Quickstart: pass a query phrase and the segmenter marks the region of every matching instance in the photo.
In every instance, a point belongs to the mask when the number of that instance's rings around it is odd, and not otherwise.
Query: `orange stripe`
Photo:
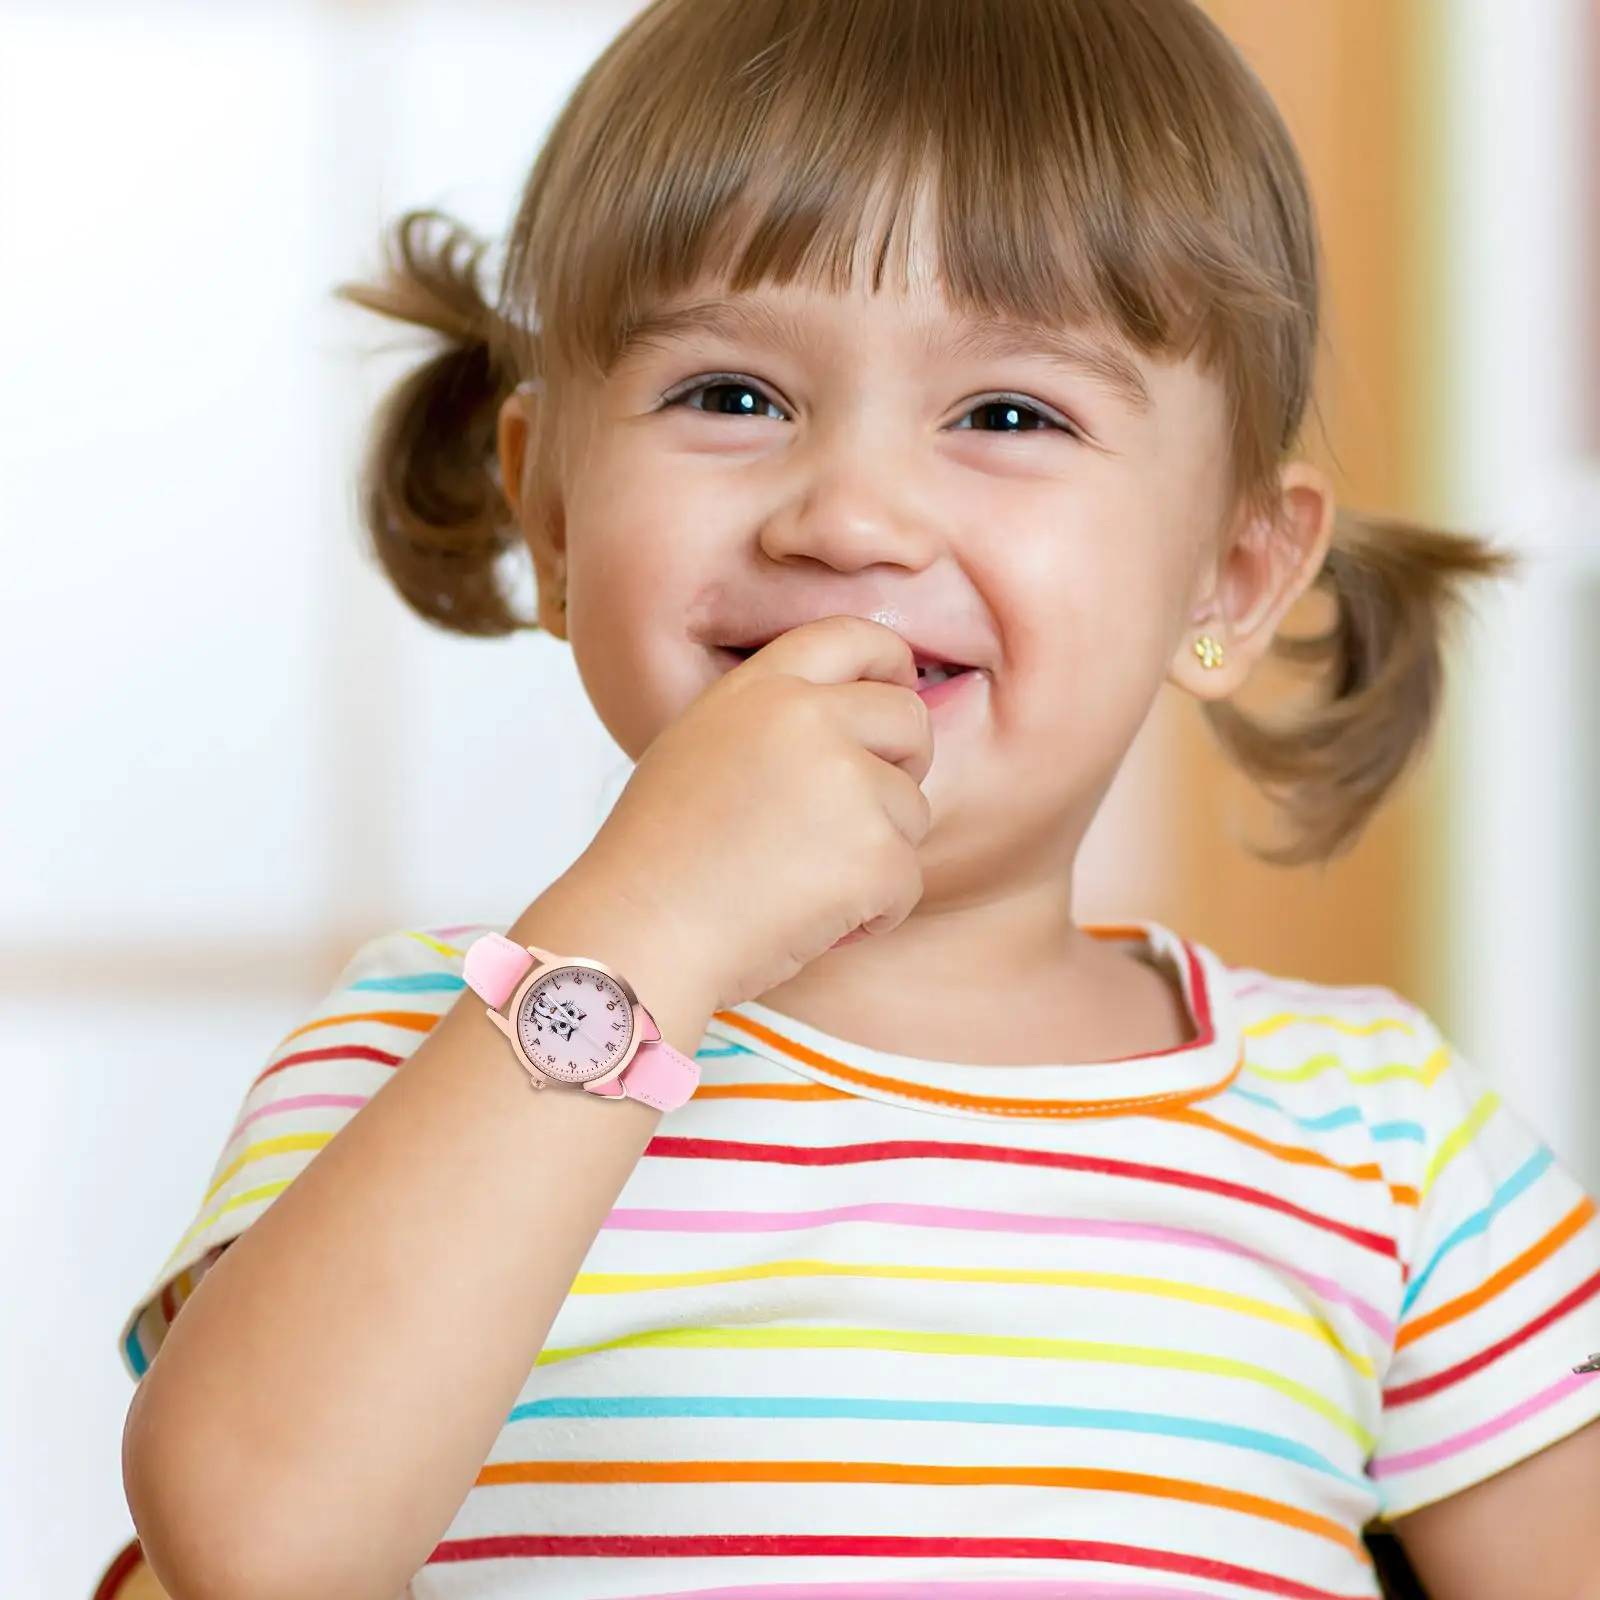
[[[1360,1537],[1339,1523],[1266,1498],[1210,1485],[1140,1473],[1091,1469],[1007,1467],[957,1467],[866,1462],[768,1461],[630,1462],[542,1461],[497,1463],[484,1467],[476,1482],[481,1487],[528,1484],[667,1483],[859,1483],[958,1487],[1004,1485],[1086,1490],[1139,1495],[1230,1510],[1306,1531],[1358,1552]]]
[[[1148,942],[1148,930],[1134,925],[1085,925],[1079,930],[1099,942],[1123,942],[1143,944]]]
[[[1489,1302],[1554,1254],[1596,1215],[1596,1202],[1586,1197],[1568,1215],[1540,1240],[1478,1286],[1459,1297],[1401,1327],[1395,1341],[1395,1350],[1402,1349],[1434,1330],[1456,1321]]]
[[[422,1033],[428,1032],[441,1020],[436,1014],[398,1011],[378,1011],[331,1016],[315,1020],[302,1026],[285,1036],[284,1044],[316,1030],[345,1024],[366,1022],[406,1029]]]
[[[1282,1145],[1225,1122],[1207,1113],[1190,1108],[1179,1108],[1167,1114],[1167,1120],[1182,1122],[1218,1133],[1234,1141],[1294,1165],[1310,1166],[1341,1173],[1359,1181],[1384,1183],[1386,1179],[1382,1169],[1377,1163],[1341,1164],[1317,1151],[1303,1147]],[[1408,1185],[1387,1185],[1394,1200],[1401,1204],[1415,1205],[1419,1202],[1416,1189]]]
[[[932,1089],[925,1086],[862,1071],[786,1038],[750,1018],[720,1011],[716,1020],[754,1036],[790,1058],[840,1079],[907,1099],[1000,1115],[1075,1118],[1111,1115],[1164,1107],[1181,1107],[1196,1099],[1210,1097],[1233,1082],[1243,1067],[1242,1056],[1223,1080],[1197,1089],[1107,1102],[1080,1102],[987,1097]]]
[[[766,1084],[762,1083],[717,1085],[702,1084],[696,1090],[693,1098],[697,1100],[730,1100],[827,1101],[846,1100],[854,1098],[845,1091],[818,1084]]]

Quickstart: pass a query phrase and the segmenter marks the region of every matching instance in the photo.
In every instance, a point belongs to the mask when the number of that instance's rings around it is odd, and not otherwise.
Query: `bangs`
[[[507,257],[502,313],[529,334],[535,369],[609,369],[635,327],[668,301],[712,282],[734,291],[805,282],[840,290],[865,280],[878,289],[909,271],[913,225],[934,242],[938,282],[954,309],[983,317],[1107,329],[1149,356],[1199,356],[1242,382],[1252,360],[1264,359],[1281,381],[1286,359],[1315,346],[1316,262],[1303,176],[1274,108],[1223,35],[1185,0],[657,0],[596,64],[559,120],[532,176]],[[1294,375],[1296,429],[1309,394],[1310,370]]]

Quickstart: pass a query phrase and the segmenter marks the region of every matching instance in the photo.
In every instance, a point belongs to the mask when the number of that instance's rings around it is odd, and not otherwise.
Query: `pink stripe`
[[[1256,977],[1251,981],[1238,984],[1231,990],[1236,1001],[1265,992],[1277,993],[1286,997],[1326,1005],[1335,997],[1327,987],[1270,977]],[[1403,1004],[1393,991],[1377,986],[1359,986],[1335,991],[1339,1003],[1359,1000],[1393,1009]]]
[[[810,1211],[788,1212],[685,1211],[650,1209],[616,1209],[610,1214],[604,1228],[620,1231],[659,1231],[693,1233],[755,1233],[800,1230],[844,1222],[875,1222],[914,1227],[1099,1238],[1181,1245],[1253,1260],[1299,1280],[1328,1301],[1346,1306],[1389,1345],[1395,1337],[1395,1324],[1378,1309],[1331,1280],[1207,1234],[1173,1227],[913,1204],[873,1203]]]
[[[324,1108],[341,1108],[360,1109],[368,1103],[370,1096],[358,1095],[315,1094],[287,1098],[264,1106],[244,1117],[229,1136],[229,1143],[252,1124],[265,1118],[294,1111]]]
[[[482,925],[472,924],[425,930],[430,936],[443,940],[449,940],[464,933],[475,932],[486,932],[491,931]]]
[[[993,1596],[1003,1600],[1215,1600],[1215,1592],[1142,1585],[1131,1586],[1099,1580],[1069,1582],[1028,1580],[1008,1583],[991,1579],[972,1582],[887,1582],[831,1584],[791,1583],[673,1592],[639,1597],[639,1600],[965,1600]]]
[[[1560,1401],[1570,1394],[1594,1381],[1592,1375],[1570,1374],[1546,1390],[1492,1420],[1430,1446],[1404,1454],[1374,1460],[1367,1469],[1373,1479],[1384,1479],[1426,1466],[1460,1453],[1503,1433]]]

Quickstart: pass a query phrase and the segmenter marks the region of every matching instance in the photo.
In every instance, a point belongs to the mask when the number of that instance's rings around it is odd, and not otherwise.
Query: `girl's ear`
[[[555,484],[545,480],[548,464],[538,447],[540,397],[534,384],[520,385],[503,403],[498,417],[498,455],[502,492],[531,554],[538,588],[537,618],[540,628],[558,638],[566,638],[566,568],[564,512]]]
[[[1224,700],[1237,692],[1267,652],[1288,612],[1320,575],[1333,533],[1336,505],[1332,484],[1325,474],[1308,463],[1296,462],[1282,469],[1276,503],[1244,519],[1223,551],[1169,667],[1169,680],[1201,700]]]

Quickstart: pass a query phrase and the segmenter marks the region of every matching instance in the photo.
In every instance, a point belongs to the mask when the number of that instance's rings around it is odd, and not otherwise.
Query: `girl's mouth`
[[[947,703],[979,675],[976,669],[957,664],[941,663],[930,663],[925,666],[919,661],[916,692],[930,710]]]
[[[931,704],[935,691],[947,691],[938,695],[939,702],[949,698],[949,692],[978,670],[963,664],[936,660],[918,655],[916,659],[916,692]],[[726,658],[730,669],[755,655],[762,646],[724,647],[719,653]]]

